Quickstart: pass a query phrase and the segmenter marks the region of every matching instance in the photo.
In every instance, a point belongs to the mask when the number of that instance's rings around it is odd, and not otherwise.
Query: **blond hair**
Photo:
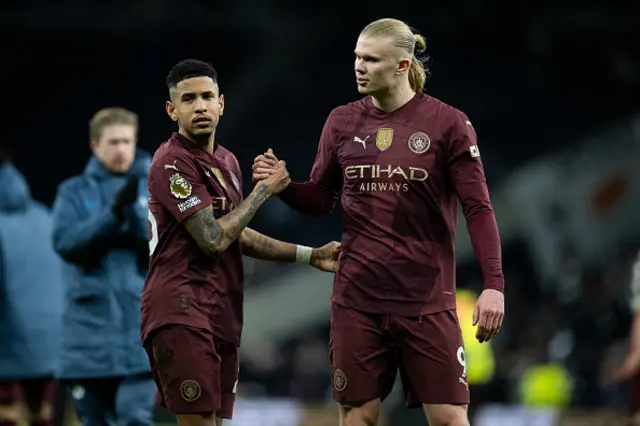
[[[90,136],[91,140],[97,140],[101,137],[102,131],[105,127],[116,124],[132,125],[137,131],[138,125],[138,116],[133,112],[120,107],[111,107],[109,108],[105,108],[94,114],[89,123]]]
[[[362,31],[360,35],[366,37],[388,37],[392,39],[395,46],[404,50],[412,56],[412,61],[410,65],[408,78],[412,89],[416,92],[423,92],[427,76],[431,74],[426,66],[428,58],[420,55],[425,52],[427,47],[425,38],[421,35],[417,33],[403,21],[391,18],[384,18],[375,21],[367,25]]]

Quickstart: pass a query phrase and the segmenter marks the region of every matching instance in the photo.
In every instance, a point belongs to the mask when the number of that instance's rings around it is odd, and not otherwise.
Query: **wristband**
[[[297,245],[296,248],[296,263],[309,264],[310,262],[311,257],[313,248],[307,246]]]

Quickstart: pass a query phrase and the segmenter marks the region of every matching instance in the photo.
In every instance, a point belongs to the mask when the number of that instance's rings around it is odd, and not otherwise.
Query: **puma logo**
[[[177,171],[179,171],[179,170],[176,165],[176,161],[178,160],[174,160],[173,164],[165,164],[164,167],[165,171],[167,169],[173,169]]]
[[[369,134],[364,140],[357,136],[356,135],[353,139],[353,143],[354,142],[362,144],[363,148],[366,149],[366,144],[365,144],[367,140],[370,136]]]

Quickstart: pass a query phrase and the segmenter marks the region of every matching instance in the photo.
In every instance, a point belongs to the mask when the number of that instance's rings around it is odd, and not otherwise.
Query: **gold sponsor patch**
[[[217,179],[220,185],[226,190],[227,188],[227,186],[220,169],[216,168],[211,168],[211,170]]]
[[[393,139],[393,128],[382,128],[378,130],[376,140],[376,145],[380,151],[384,151],[388,149],[392,145]]]

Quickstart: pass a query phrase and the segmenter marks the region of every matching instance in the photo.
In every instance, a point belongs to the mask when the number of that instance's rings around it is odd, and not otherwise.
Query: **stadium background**
[[[5,107],[2,144],[12,152],[16,165],[26,174],[36,199],[51,205],[58,182],[81,171],[89,156],[87,120],[101,107],[119,105],[140,114],[140,146],[151,152],[175,129],[164,113],[166,72],[178,60],[191,57],[210,61],[218,71],[227,106],[217,139],[235,152],[245,173],[243,187],[249,192],[252,158],[270,147],[287,162],[293,179],[305,179],[313,161],[322,124],[332,107],[357,99],[352,68],[354,44],[360,29],[374,18],[391,16],[404,19],[426,36],[433,74],[426,91],[466,112],[476,127],[503,242],[507,294],[505,327],[492,345],[467,350],[472,381],[474,425],[616,424],[603,418],[624,411],[625,387],[610,381],[611,368],[624,352],[631,318],[628,290],[630,263],[640,248],[639,198],[640,194],[640,107],[639,3],[584,1],[482,1],[326,2],[153,0],[104,2],[8,0],[0,8],[3,95]],[[270,265],[247,260],[246,320],[239,391],[243,398],[230,425],[336,425],[327,355],[330,278],[295,266]],[[322,220],[304,218],[274,198],[261,210],[252,227],[275,237],[313,246],[340,237],[339,212]],[[470,298],[481,289],[480,275],[462,220],[459,234],[459,287],[471,291],[461,296]],[[408,413],[395,393],[385,404],[386,425],[423,425],[420,411]],[[158,419],[172,420],[159,410]],[[460,315],[469,314],[463,301]]]

